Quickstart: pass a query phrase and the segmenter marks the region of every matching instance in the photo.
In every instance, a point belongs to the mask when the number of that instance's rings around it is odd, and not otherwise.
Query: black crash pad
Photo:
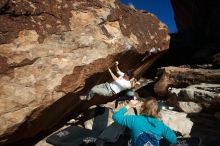
[[[97,107],[95,110],[95,115],[92,130],[87,129],[77,126],[71,126],[52,135],[47,138],[46,141],[47,142],[56,146],[77,146],[83,143],[83,140],[87,138],[98,138],[98,137],[103,130],[107,127],[108,119],[109,109],[104,107]]]
[[[80,145],[83,141],[84,138],[88,137],[92,137],[96,138],[98,135],[99,134],[94,132],[96,131],[94,131],[80,127],[76,126],[71,126],[63,130],[52,135],[46,139],[47,142],[56,146],[76,146]]]
[[[160,140],[160,146],[199,146],[200,140],[198,137],[192,137],[188,138],[177,138],[177,143],[175,144],[170,144],[166,141],[164,140]]]

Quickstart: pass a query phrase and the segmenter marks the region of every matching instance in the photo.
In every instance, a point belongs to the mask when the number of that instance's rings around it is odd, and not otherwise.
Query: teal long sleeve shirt
[[[118,112],[114,113],[112,117],[115,122],[119,123],[119,124],[127,127],[130,129],[132,138],[132,143],[134,144],[137,138],[141,133],[145,132],[150,133],[154,135],[158,141],[163,137],[169,142],[172,144],[175,144],[177,140],[176,137],[175,133],[167,126],[161,121],[155,118],[143,116],[141,115],[126,115],[124,114],[128,111],[126,107],[122,107]]]

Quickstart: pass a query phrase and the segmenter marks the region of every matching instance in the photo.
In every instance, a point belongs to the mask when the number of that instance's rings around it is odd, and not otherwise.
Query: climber
[[[80,99],[83,100],[91,100],[94,96],[99,95],[99,96],[112,97],[112,96],[117,94],[123,91],[125,91],[134,88],[138,82],[137,81],[133,76],[132,72],[131,71],[126,74],[121,71],[118,66],[118,61],[116,61],[114,65],[117,73],[120,76],[118,77],[114,74],[110,68],[108,69],[113,79],[113,81],[109,83],[110,82],[108,82],[94,86],[89,92],[88,95],[84,96],[80,96]]]
[[[127,115],[125,114],[129,109],[134,107],[138,104],[138,100],[131,100],[127,105],[123,107],[118,111],[114,113],[112,117],[114,121],[123,126],[124,126],[128,127],[131,131],[132,143],[133,146],[159,146],[159,141],[163,136],[170,144],[175,144],[177,140],[176,135],[173,130],[172,130],[161,121],[160,122],[160,117],[159,112],[157,99],[153,97],[149,97],[142,103],[141,108],[140,115]]]

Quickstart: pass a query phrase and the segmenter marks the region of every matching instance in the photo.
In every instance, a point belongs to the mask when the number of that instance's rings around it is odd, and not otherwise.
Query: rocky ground
[[[138,79],[142,77],[147,78],[137,90],[137,94],[143,98],[152,95],[174,108],[170,110],[163,110],[162,114],[166,123],[175,130],[180,132],[184,136],[199,136],[203,146],[219,145],[220,89],[220,40],[219,1],[202,0],[186,1],[171,0],[178,32],[170,35],[167,26],[151,13],[124,5],[118,0],[56,0],[52,1],[46,0],[34,0],[30,1],[24,0],[0,0],[0,7],[0,126],[0,145],[50,145],[45,142],[46,137],[62,127],[82,113],[86,112],[91,105],[109,103],[115,98],[106,99],[98,98],[87,104],[78,98],[86,93],[95,85],[111,80],[108,70],[116,60],[120,62],[122,71],[132,70]]]
[[[220,121],[219,112],[214,113],[209,111],[204,107],[200,104],[195,102],[189,101],[182,101],[182,98],[178,97],[177,104],[170,105],[174,102],[169,101],[172,99],[164,100],[158,99],[161,110],[160,113],[162,117],[162,121],[176,132],[179,138],[198,137],[200,141],[199,146],[209,146],[210,144],[213,146],[219,146],[220,144],[219,135],[220,137]],[[135,94],[138,99],[136,100],[140,100],[140,106],[141,104],[141,99],[147,98],[147,96],[152,95],[152,92],[148,89],[150,85],[153,81],[142,78],[140,81],[141,85],[137,88]],[[91,113],[86,112],[86,116],[91,118],[90,120],[83,118],[79,118],[82,120],[77,121],[76,119],[72,119],[65,124],[66,125],[57,131],[59,131],[69,126],[81,123],[85,128],[92,129],[93,119],[92,121],[94,112],[89,112]],[[105,146],[125,145],[129,138],[129,134],[125,133],[118,139],[117,143],[106,143]],[[105,107],[109,107],[117,110],[123,106],[126,105],[126,101],[120,102],[119,106],[115,109],[115,101],[104,104]],[[49,146],[52,144],[46,143],[46,138],[34,145],[38,146]],[[108,125],[109,125],[113,122],[111,118],[113,112],[109,112]],[[130,110],[128,114],[134,114],[134,111]],[[143,91],[146,96],[142,97],[143,95]],[[92,109],[96,106],[93,106],[89,109]],[[139,105],[137,111],[139,112]],[[170,92],[174,92],[172,89]],[[189,87],[184,89],[191,88]],[[219,89],[219,85],[217,88]]]

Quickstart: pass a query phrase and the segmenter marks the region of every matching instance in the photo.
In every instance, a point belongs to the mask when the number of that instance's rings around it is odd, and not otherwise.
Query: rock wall
[[[189,31],[194,35],[194,39],[196,39],[201,42],[203,41],[213,43],[219,43],[220,39],[219,35],[220,29],[219,30],[220,22],[219,7],[220,5],[217,0],[210,1],[206,0],[196,0],[192,1],[188,0],[182,1],[175,0],[171,0],[171,3],[174,10],[175,20],[179,31]]]
[[[174,12],[175,21],[178,29],[177,33],[171,35],[170,48],[170,54],[168,59],[163,59],[174,65],[191,64],[198,64],[213,63],[218,67],[220,64],[219,59],[219,55],[214,55],[219,53],[220,50],[219,47],[220,38],[218,34],[220,33],[220,20],[219,9],[220,5],[217,0],[210,1],[206,0],[192,0],[194,1],[188,0],[181,1],[175,0],[171,0],[171,2]],[[176,60],[174,64],[173,60]]]
[[[169,37],[167,27],[163,24],[153,15],[144,11],[139,11],[121,4],[117,1],[113,0],[76,0],[72,1],[58,0],[33,0],[29,1],[23,0],[16,1],[12,0],[4,0],[0,2],[0,108],[0,144],[13,143],[17,141],[33,137],[40,133],[53,127],[65,119],[68,115],[77,113],[83,104],[78,98],[81,94],[86,92],[94,85],[110,79],[107,69],[117,60],[122,64],[121,68],[125,71],[129,69],[134,69],[140,67],[141,60],[146,59],[155,48],[157,48],[156,53],[166,52],[169,45]],[[146,66],[141,70],[145,70],[150,66]],[[154,58],[151,65],[155,60]]]

